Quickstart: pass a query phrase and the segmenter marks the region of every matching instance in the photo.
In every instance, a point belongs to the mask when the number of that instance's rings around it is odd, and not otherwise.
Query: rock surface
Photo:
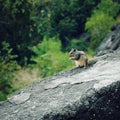
[[[105,53],[114,52],[112,51],[116,50],[120,48],[120,24],[118,24],[116,25],[111,28],[112,32],[108,33],[108,34],[101,43],[98,49],[97,55],[99,56],[100,55],[107,54]]]
[[[15,93],[6,101],[0,103],[0,120],[120,120],[120,50],[118,50],[113,53],[108,54],[93,65],[85,69],[86,68],[74,68],[70,70],[64,71],[53,76],[34,83]]]

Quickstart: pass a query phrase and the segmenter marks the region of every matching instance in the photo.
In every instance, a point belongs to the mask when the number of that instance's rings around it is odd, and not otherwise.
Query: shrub
[[[75,48],[79,50],[87,51],[88,43],[86,39],[87,38],[81,37],[78,39],[72,39],[70,44],[67,48],[67,50],[69,50],[70,52],[71,48]]]
[[[115,24],[115,19],[114,21],[113,17],[106,15],[104,12],[100,11],[96,13],[93,14],[95,15],[91,15],[93,16],[89,19],[88,20],[86,24],[86,29],[89,30],[87,31],[91,33],[92,41],[91,39],[90,48],[92,48],[94,50],[96,49],[101,41],[105,36],[109,31],[110,33],[110,28],[113,27],[111,26]]]
[[[0,51],[0,101],[6,99],[7,95],[11,93],[13,88],[12,83],[13,74],[14,72],[18,67],[17,62],[13,59],[17,57],[16,55],[12,55],[12,47],[11,49],[9,44],[10,43],[8,43],[4,41],[3,43],[2,41],[2,49]]]
[[[38,69],[39,67],[40,73],[43,77],[49,76],[57,72],[61,71],[70,67],[73,65],[71,61],[70,61],[68,57],[68,53],[65,53],[61,52],[61,43],[59,39],[58,41],[58,39],[54,37],[55,38],[51,38],[47,39],[45,36],[43,40],[43,41],[36,46],[35,46],[32,48],[33,52],[37,55],[33,56],[32,56],[31,60],[35,62],[36,64],[35,63],[34,67],[36,66]]]
[[[92,16],[89,18],[88,19],[85,25],[86,30],[91,34],[91,39],[92,37],[91,41],[90,46],[91,49],[96,50],[96,49],[101,41],[110,30],[110,29],[116,22],[115,18],[120,8],[119,4],[115,2],[114,2],[111,0],[101,0],[101,1],[100,5],[99,3],[96,9],[94,9]]]

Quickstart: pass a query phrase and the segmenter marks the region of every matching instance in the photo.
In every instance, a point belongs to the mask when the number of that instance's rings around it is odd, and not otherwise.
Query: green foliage
[[[85,38],[82,37],[78,39],[73,39],[71,40],[71,44],[67,47],[67,51],[68,49],[70,52],[71,48],[75,48],[80,50],[87,51],[88,44],[85,39]]]
[[[89,56],[93,57],[96,56],[96,50],[91,49],[93,48],[88,47],[86,52]]]
[[[36,46],[35,45],[32,49],[33,51],[36,55],[37,56],[33,56],[31,60],[35,62],[36,64],[35,66],[39,68],[40,70],[40,74],[44,77],[49,76],[55,73],[60,71],[71,67],[72,66],[73,66],[72,62],[70,61],[68,57],[68,53],[65,53],[61,52],[61,43],[59,39],[58,41],[58,39],[54,37],[55,38],[51,38],[47,39],[45,36],[43,40],[43,41]]]
[[[101,0],[101,2],[93,12],[92,16],[89,18],[88,19],[86,23],[86,29],[91,35],[92,39],[90,44],[90,48],[94,50],[96,49],[101,41],[110,30],[110,29],[116,22],[114,18],[117,14],[119,10],[120,5],[118,3],[114,2],[111,0]]]
[[[97,12],[96,10],[98,9],[99,12],[99,10],[110,16],[115,17],[116,17],[117,14],[120,8],[119,9],[120,5],[118,3],[113,0],[101,0],[101,2],[102,3],[98,4],[97,8],[94,12],[96,11]]]
[[[86,24],[86,28],[92,35],[92,37],[96,36],[92,41],[96,41],[99,31],[99,26],[106,26],[105,30],[100,28],[100,33],[103,31],[103,35],[99,35],[100,36],[99,41],[100,41],[108,30],[109,32],[108,28],[115,23],[114,19],[119,8],[119,7],[118,3],[114,2],[111,0],[0,0],[0,35],[1,33],[0,42],[0,48],[1,46],[3,41],[5,40],[9,43],[13,49],[13,53],[18,55],[17,59],[16,59],[19,63],[21,65],[26,65],[30,63],[30,59],[32,55],[32,52],[27,48],[33,46],[42,41],[43,37],[45,36],[50,37],[50,38],[55,36],[58,35],[60,40],[62,44],[62,50],[66,50],[66,48],[70,46],[71,39],[78,38],[80,37],[83,32],[85,32],[84,27],[85,29],[85,22]],[[91,10],[93,12],[92,16],[93,18],[88,19],[88,23],[86,23],[87,17],[91,17]],[[98,25],[97,29],[93,29],[93,27],[97,26],[98,23]],[[97,43],[95,42],[95,48],[99,42]],[[94,11],[93,10],[96,7],[97,5],[97,7]],[[99,20],[100,18],[101,22],[98,22]],[[92,32],[92,29],[96,31]],[[102,22],[105,24],[101,25],[99,25],[103,23]],[[72,44],[76,44],[78,43],[74,43]],[[80,41],[83,42],[83,40]]]
[[[86,29],[89,30],[87,31],[91,33],[92,40],[90,46],[91,48],[95,50],[98,46],[101,41],[110,30],[111,26],[115,24],[115,19],[114,21],[113,17],[109,16],[103,12],[99,11],[101,12],[97,12],[96,14],[92,15],[92,17],[88,20],[86,24]]]
[[[61,41],[63,50],[65,50],[66,47],[68,47],[68,42],[70,42],[70,39],[77,36],[77,37],[84,31],[84,27],[85,23],[87,17],[90,16],[92,9],[98,4],[100,0],[95,0],[97,1],[91,0],[86,0],[82,1],[78,0],[73,1],[71,0],[58,0],[60,1],[52,0],[47,0],[39,1],[41,0],[36,0],[35,4],[34,5],[35,12],[35,16],[32,16],[33,20],[37,23],[37,29],[40,35],[43,36],[50,36],[59,35],[59,37]]]
[[[98,4],[100,0],[95,0],[97,1],[91,0],[86,0],[82,1],[78,0],[72,1],[74,0],[22,0],[0,0],[0,35],[1,33],[0,42],[0,48],[2,43],[5,39],[10,44],[13,49],[13,53],[18,55],[18,58],[16,59],[21,66],[26,65],[31,62],[30,61],[30,57],[32,56],[32,52],[27,48],[36,45],[42,40],[44,36],[51,37],[58,35],[61,41],[63,50],[67,50],[64,48],[70,45],[67,44],[70,43],[70,39],[80,35],[84,30],[84,28],[85,22],[87,17],[90,16],[92,9]]]
[[[17,69],[18,69],[18,67],[17,63],[14,59],[18,56],[14,55],[12,55],[12,49],[11,49],[9,44],[8,43],[4,41],[3,43],[2,41],[2,47],[0,51],[0,101],[6,99],[7,95],[12,92],[13,85],[12,87],[13,72]]]
[[[28,51],[27,46],[33,44],[33,38],[35,38],[34,35],[36,36],[36,33],[34,32],[36,29],[36,27],[32,20],[31,21],[30,15],[32,11],[32,4],[27,0],[0,0],[0,35],[1,33],[0,42],[0,47],[2,46],[2,42],[5,40],[9,43],[10,43],[12,49],[13,47],[13,53],[18,55],[18,57],[17,59],[19,63],[23,65],[25,61],[25,60],[26,55],[29,60],[30,55],[30,51]],[[38,40],[34,39],[34,43],[36,41]]]

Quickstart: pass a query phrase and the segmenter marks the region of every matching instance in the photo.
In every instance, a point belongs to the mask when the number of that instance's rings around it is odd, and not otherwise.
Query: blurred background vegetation
[[[110,32],[112,26],[120,22],[120,0],[0,0],[0,101],[6,99],[8,95],[24,86],[29,84],[34,81],[54,74],[55,73],[72,67],[75,64],[68,59],[68,53],[71,48],[75,48],[86,51],[89,55],[95,55],[98,46],[108,32]]]

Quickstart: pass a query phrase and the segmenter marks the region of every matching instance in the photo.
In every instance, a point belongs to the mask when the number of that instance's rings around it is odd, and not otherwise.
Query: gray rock
[[[26,102],[28,100],[29,100],[31,93],[20,93],[20,94],[12,96],[12,97],[8,99],[9,101],[9,102],[17,104],[20,104]]]
[[[99,47],[98,46],[98,50],[97,54],[98,56],[109,53],[110,52],[114,52],[112,51],[116,50],[120,48],[120,24],[118,24],[112,27],[112,32],[108,33],[108,34],[101,43]]]
[[[34,83],[17,92],[11,97],[6,101],[0,103],[0,120],[119,120],[120,118],[120,113],[119,115],[120,107],[120,50],[117,51],[113,53],[109,53],[106,57],[103,57],[97,61],[94,65],[90,66],[87,68],[75,68],[65,71],[59,73],[55,75],[50,77]]]

